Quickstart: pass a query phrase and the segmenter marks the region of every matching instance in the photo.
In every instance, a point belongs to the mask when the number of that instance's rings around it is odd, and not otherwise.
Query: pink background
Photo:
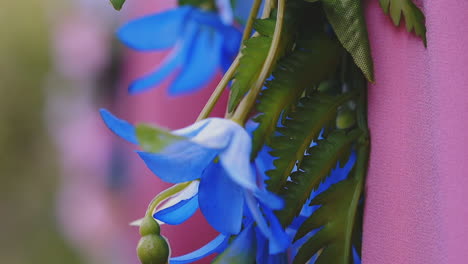
[[[426,263],[468,263],[468,133],[468,102],[466,98],[468,86],[468,0],[441,1],[437,0],[426,0],[421,6],[426,16],[428,46],[426,50],[421,41],[407,33],[403,26],[395,29],[388,17],[383,15],[377,1],[368,0],[366,13],[375,67],[376,83],[369,86],[369,121],[371,132],[371,157],[366,189],[367,195],[364,221],[363,264],[380,263]]]

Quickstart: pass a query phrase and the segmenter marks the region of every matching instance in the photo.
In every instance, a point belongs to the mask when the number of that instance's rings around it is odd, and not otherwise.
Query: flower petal
[[[221,234],[201,248],[188,254],[182,256],[170,258],[169,263],[172,264],[181,264],[190,263],[203,258],[214,253],[218,252],[224,248],[226,247],[229,237],[222,234]]]
[[[250,163],[251,145],[251,139],[247,132],[242,127],[231,121],[234,124],[232,125],[231,139],[227,148],[219,154],[221,164],[226,170],[233,181],[245,188],[251,190],[256,190],[257,188],[254,170],[252,168]]]
[[[187,140],[178,142],[168,147],[161,153],[157,153],[137,152],[143,160],[148,168],[156,175],[164,181],[171,183],[179,183],[194,180],[200,178],[206,167],[211,163],[218,153],[218,150],[210,149],[191,142]]]
[[[210,225],[223,234],[236,234],[240,232],[243,213],[244,198],[242,189],[231,180],[219,163],[213,163],[204,171],[199,187],[199,204],[201,211]]]
[[[291,239],[283,229],[278,219],[277,218],[270,209],[264,207],[264,211],[267,217],[270,224],[271,235],[269,242],[269,250],[271,254],[276,254],[282,252],[284,252],[291,244]]]
[[[254,264],[255,262],[256,244],[256,240],[254,231],[253,224],[250,224],[231,242],[224,252],[217,257],[213,263],[218,264],[233,264],[231,263]]]
[[[100,109],[101,118],[102,118],[108,128],[115,134],[131,143],[135,144],[139,144],[136,136],[135,127],[126,121],[118,118],[110,113],[108,110],[104,109]]]
[[[223,51],[223,55],[221,58],[221,63],[227,64],[228,68],[232,62],[237,54],[238,53],[242,35],[239,30],[231,26],[224,26],[223,31],[222,29],[223,39],[222,49]]]
[[[191,44],[191,50],[188,51],[187,58],[181,72],[176,78],[170,86],[169,90],[169,94],[174,95],[194,91],[199,89],[209,81],[214,74],[217,68],[221,54],[222,36],[217,32],[213,30],[209,30],[208,28],[200,28],[196,37]]]
[[[289,247],[290,243],[290,238],[282,228],[280,223],[270,209],[264,208],[267,218],[270,223],[270,227],[268,224],[256,202],[255,198],[251,194],[246,191],[245,199],[248,207],[253,218],[257,224],[258,228],[269,241],[269,254],[277,254],[285,251]]]
[[[197,122],[187,127],[176,130],[175,129],[172,133],[176,135],[182,136],[190,138],[194,137],[197,135],[209,124],[210,120],[211,119],[204,119],[202,120]]]
[[[183,28],[186,22],[186,17],[193,8],[188,6],[184,6],[156,14],[133,20],[120,28],[117,33],[118,38],[126,45],[134,49],[144,51],[166,49],[175,45],[176,41],[180,38]]]
[[[149,74],[135,80],[130,84],[129,89],[129,94],[135,94],[149,89],[160,84],[163,81],[178,67],[183,64],[183,57],[184,53],[180,49],[176,49],[170,53],[158,69]]]
[[[183,200],[176,204],[172,206],[165,209],[159,211],[154,214],[154,218],[155,218],[165,223],[172,225],[177,225],[182,223],[189,219],[196,211],[198,208],[198,195],[196,195],[191,198],[186,200]]]
[[[257,189],[254,193],[255,196],[264,206],[269,208],[273,210],[280,210],[284,207],[284,202],[280,197],[275,194],[263,189]]]

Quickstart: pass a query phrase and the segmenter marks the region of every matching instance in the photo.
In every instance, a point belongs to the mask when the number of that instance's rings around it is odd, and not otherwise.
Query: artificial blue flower
[[[220,65],[225,72],[238,52],[241,36],[241,32],[230,24],[224,24],[221,19],[216,13],[205,11],[186,5],[171,10],[137,19],[132,21],[120,28],[117,34],[120,40],[129,47],[140,51],[155,51],[173,48],[158,69],[134,81],[129,88],[129,93],[135,93],[147,90],[159,84],[169,77],[170,73],[177,72],[169,88],[169,94],[174,95],[196,91],[208,83]]]
[[[157,153],[152,153],[140,151],[137,152],[151,171],[165,182],[177,183],[200,180],[197,197],[193,197],[188,201],[178,204],[179,208],[191,208],[196,207],[196,202],[192,202],[192,198],[198,200],[198,205],[208,222],[222,234],[238,234],[241,228],[242,219],[244,214],[244,204],[247,204],[256,221],[267,222],[260,211],[259,203],[273,210],[282,209],[283,201],[275,195],[257,186],[257,177],[250,162],[251,138],[244,128],[232,121],[219,118],[209,118],[196,123],[188,127],[173,131],[174,135],[181,136],[184,140],[175,142]],[[108,127],[116,134],[130,142],[136,144],[138,140],[135,134],[135,128],[127,122],[117,118],[105,110],[101,110],[101,116]]]

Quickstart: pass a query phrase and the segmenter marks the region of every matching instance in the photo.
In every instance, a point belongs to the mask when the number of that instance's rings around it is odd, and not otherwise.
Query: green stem
[[[257,18],[258,11],[261,5],[262,1],[263,0],[255,0],[251,9],[248,19],[246,23],[245,29],[243,33],[241,44],[242,47],[244,42],[244,41],[250,38],[251,32],[252,34],[253,24],[254,23],[256,16]]]
[[[172,196],[180,192],[189,186],[192,182],[190,181],[191,182],[186,182],[177,184],[167,189],[155,196],[148,206],[145,216],[152,216],[153,213],[156,207],[162,202]]]
[[[278,0],[278,10],[276,19],[275,30],[273,36],[271,45],[266,59],[263,65],[257,81],[253,87],[240,103],[233,116],[232,115],[232,120],[242,125],[244,124],[252,108],[255,103],[257,97],[261,90],[266,79],[269,75],[272,69],[274,60],[279,47],[280,42],[282,33],[283,24],[285,9],[285,4],[286,0]],[[267,5],[266,2],[265,9]]]
[[[240,53],[239,53],[233,62],[228,70],[222,78],[202,110],[199,115],[196,121],[199,121],[208,117],[221,96],[224,90],[233,76],[239,65],[239,60],[241,56]]]

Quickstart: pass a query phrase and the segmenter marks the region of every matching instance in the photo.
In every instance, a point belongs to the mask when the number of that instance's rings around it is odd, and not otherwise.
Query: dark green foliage
[[[343,165],[350,154],[353,145],[362,133],[359,129],[354,129],[348,133],[343,130],[335,130],[325,139],[317,141],[317,145],[310,148],[300,164],[299,169],[291,174],[291,181],[287,182],[281,192],[286,204],[279,217],[283,226],[289,225],[295,217],[299,214],[301,209],[313,190],[318,188],[319,184],[329,175],[332,169],[336,167],[337,162],[341,160]]]
[[[356,64],[362,71],[367,80],[374,81],[373,64],[370,49],[366,24],[363,10],[362,1],[356,0],[322,0],[323,7],[329,22],[332,26],[339,40],[343,46],[352,56]]]
[[[231,88],[231,92],[228,106],[229,112],[232,112],[238,104],[246,92],[252,87],[259,76],[263,62],[266,58],[272,39],[270,36],[260,35],[247,40],[244,42],[244,46],[242,50],[242,56],[240,59],[240,65],[235,75]]]
[[[427,45],[426,38],[425,16],[417,6],[410,0],[379,0],[381,6],[385,14],[390,15],[394,25],[399,26],[401,18],[401,14],[403,13],[405,21],[407,31],[410,32],[414,31],[416,35],[422,39],[425,46]]]
[[[253,147],[253,154],[257,153],[263,144],[265,139],[269,138],[266,136],[271,134],[275,128],[279,117],[283,110],[296,102],[304,90],[308,87],[316,85],[333,72],[337,65],[339,60],[339,46],[333,41],[324,35],[317,34],[312,39],[302,40],[298,42],[295,51],[281,60],[273,74],[273,79],[266,82],[266,88],[261,94],[257,109],[260,113],[254,120],[260,124],[254,132]]]
[[[125,2],[125,0],[110,0],[111,4],[113,5],[114,9],[119,10],[121,10]]]
[[[281,128],[280,126],[276,131],[280,134],[273,137],[270,146],[273,148],[272,155],[278,158],[274,161],[275,169],[267,172],[267,174],[270,178],[267,182],[269,190],[278,191],[286,181],[297,161],[301,161],[305,151],[313,140],[317,139],[320,131],[332,121],[335,121],[337,109],[339,106],[353,98],[354,93],[348,93],[337,96],[332,96],[319,93],[315,93],[311,96],[301,99],[295,111],[291,112],[284,121]]]
[[[320,254],[315,264],[347,264],[352,263],[352,240],[358,204],[361,197],[362,187],[362,177],[351,177],[346,180],[340,182],[332,186],[326,191],[320,194],[313,200],[312,205],[322,205],[312,216],[305,221],[298,231],[295,239],[298,239],[316,228],[322,228],[301,247],[293,262],[299,264],[305,263],[318,252]]]

